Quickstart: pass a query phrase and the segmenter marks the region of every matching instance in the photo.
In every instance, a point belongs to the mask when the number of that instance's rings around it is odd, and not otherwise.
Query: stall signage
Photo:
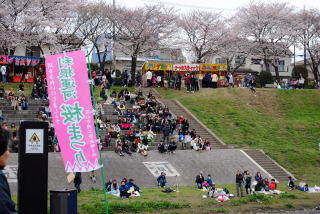
[[[11,64],[12,63],[13,63],[17,66],[22,65],[29,66],[29,65],[33,67],[37,66],[39,64],[40,60],[40,58],[38,57],[32,57],[16,56],[10,56],[7,58],[7,62]]]
[[[173,66],[173,70],[176,71],[199,71],[200,66],[198,65],[200,64],[176,64]]]
[[[0,56],[0,63],[7,63],[7,56]]]
[[[145,70],[163,71],[171,71],[172,69],[172,64],[168,63],[146,63],[145,66]]]
[[[227,69],[227,65],[225,64],[201,64],[200,66],[200,70],[203,71],[226,71]]]

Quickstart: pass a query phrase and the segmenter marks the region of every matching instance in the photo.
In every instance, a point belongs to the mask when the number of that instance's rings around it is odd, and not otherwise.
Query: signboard
[[[144,66],[144,70],[159,71],[172,71],[172,64],[168,63],[145,63]]]
[[[227,64],[201,64],[200,66],[200,70],[203,71],[208,71],[206,72],[215,71],[227,71]]]
[[[161,173],[162,172],[166,173],[166,176],[180,176],[180,175],[174,167],[167,161],[162,161],[164,162],[143,162],[143,163],[147,168],[153,175],[154,177],[158,177]]]
[[[199,71],[200,66],[198,65],[200,64],[174,64],[173,69],[175,71]]]
[[[58,54],[45,57],[46,65],[46,73],[48,85],[48,91],[53,121],[63,160],[66,172],[87,172],[100,168],[98,148],[93,116],[93,111],[90,90],[88,82],[88,73],[84,51],[80,50],[71,52]]]
[[[27,154],[35,153],[39,153],[41,154],[43,153],[44,137],[44,130],[42,129],[26,129],[26,145],[25,143],[26,148],[25,150]]]
[[[7,60],[7,56],[0,56],[0,64],[7,64],[8,63]]]

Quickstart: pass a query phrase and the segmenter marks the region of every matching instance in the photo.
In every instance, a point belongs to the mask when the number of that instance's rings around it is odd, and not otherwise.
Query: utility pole
[[[304,29],[304,36],[303,34],[304,38],[304,67],[307,68],[307,58],[306,53],[307,55],[306,44],[306,32]],[[303,11],[305,11],[303,13],[305,14],[306,13],[305,4],[304,7]],[[306,24],[305,21],[304,24]]]
[[[116,59],[115,44],[115,23],[113,22],[112,42],[112,66],[114,71],[116,71]],[[116,7],[116,3],[115,0],[113,0],[113,9],[117,8]]]

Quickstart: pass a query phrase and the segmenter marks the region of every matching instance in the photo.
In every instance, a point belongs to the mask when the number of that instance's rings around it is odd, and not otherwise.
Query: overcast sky
[[[186,12],[192,9],[197,9],[201,10],[203,9],[208,10],[212,10],[218,12],[222,12],[223,15],[228,16],[233,14],[236,10],[238,8],[249,4],[250,0],[115,0],[116,5],[129,7],[132,8],[142,6],[146,4],[162,4],[168,6],[172,6],[178,9],[182,12]],[[292,5],[298,10],[304,7],[307,9],[311,8],[315,8],[320,9],[320,0],[273,0],[279,2],[288,2]],[[296,55],[301,55],[304,51],[297,49],[296,51]],[[297,56],[296,59],[297,61],[302,60],[302,57]],[[114,1],[112,0],[104,0],[111,3]],[[270,2],[270,0],[265,0],[265,2]],[[293,47],[292,50],[293,52]]]
[[[150,4],[161,3],[168,6],[173,6],[182,11],[186,11],[190,9],[206,9],[213,10],[224,11],[228,13],[231,13],[241,6],[248,4],[251,0],[222,0],[224,1],[218,0],[115,0],[116,4],[129,7],[134,7],[141,6],[145,4]],[[308,8],[316,8],[320,9],[320,4],[319,0],[276,0],[274,1],[289,2],[298,9],[305,7]],[[113,0],[105,0],[111,3]]]

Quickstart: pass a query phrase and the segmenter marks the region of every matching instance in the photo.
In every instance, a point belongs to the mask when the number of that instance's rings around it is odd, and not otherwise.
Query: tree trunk
[[[96,50],[97,54],[100,67],[101,69],[102,62],[99,50],[98,46],[95,44],[94,45],[94,46]]]
[[[280,81],[279,69],[278,66],[274,65],[273,66],[275,71],[276,77],[276,81],[277,79],[279,83]]]
[[[131,66],[131,80],[133,88],[135,86],[136,78],[136,69],[137,61],[137,57],[136,55],[132,55]]]
[[[313,66],[313,69],[312,69],[316,83],[317,82],[319,81],[319,70],[317,66]]]

